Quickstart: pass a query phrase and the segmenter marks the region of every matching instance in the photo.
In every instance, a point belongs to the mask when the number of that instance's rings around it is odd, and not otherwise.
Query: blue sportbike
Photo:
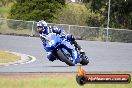
[[[46,40],[45,45],[45,49],[48,53],[49,51],[55,59],[55,60],[59,60],[66,63],[66,64],[70,66],[74,66],[75,64],[79,63],[83,65],[87,65],[89,62],[89,60],[87,56],[86,55],[82,55],[79,51],[80,50],[76,49],[74,45],[69,42],[64,38],[61,38],[60,35],[59,35],[55,33],[50,33],[47,35],[42,35],[40,36]]]

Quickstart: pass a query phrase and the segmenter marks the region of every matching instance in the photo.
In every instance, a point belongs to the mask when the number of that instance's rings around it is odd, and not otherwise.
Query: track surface
[[[76,72],[79,66],[79,64],[78,64],[75,66],[70,67],[65,64],[65,63],[58,61],[50,62],[46,57],[46,53],[43,49],[43,47],[40,39],[36,37],[28,37],[16,36],[0,35],[0,50],[5,50],[12,51],[20,53],[28,54],[36,57],[37,60],[35,62],[27,64],[14,65],[6,66],[0,66],[0,72]],[[87,41],[80,40],[76,41],[81,45],[84,50],[89,57],[90,61],[90,64],[82,67],[88,72],[109,72],[113,71],[117,72],[132,71],[132,43],[125,43],[107,42],[91,41]]]

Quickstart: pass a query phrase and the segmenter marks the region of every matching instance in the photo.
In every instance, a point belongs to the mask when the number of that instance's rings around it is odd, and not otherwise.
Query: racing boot
[[[87,65],[89,62],[89,60],[82,48],[81,49],[80,45],[78,45],[76,41],[74,41],[74,45],[80,52],[80,63],[83,65]]]
[[[75,48],[77,48],[80,52],[80,54],[85,55],[85,53],[79,44],[74,40],[72,43],[74,44]]]
[[[85,56],[85,53],[82,49],[81,47],[76,41],[73,35],[68,34],[67,36],[67,40],[71,42],[70,43],[74,45],[77,51],[77,49],[81,52],[79,53],[83,55],[84,54]]]

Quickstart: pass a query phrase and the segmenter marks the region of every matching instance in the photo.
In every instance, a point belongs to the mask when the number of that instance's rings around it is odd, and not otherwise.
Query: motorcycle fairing
[[[65,40],[64,40],[60,43],[66,46],[70,51],[71,49],[72,56],[71,60],[76,64],[77,63],[80,61],[79,54],[78,53],[73,46],[73,45],[70,44],[70,42],[68,42]],[[65,52],[65,51],[64,50],[64,52]]]

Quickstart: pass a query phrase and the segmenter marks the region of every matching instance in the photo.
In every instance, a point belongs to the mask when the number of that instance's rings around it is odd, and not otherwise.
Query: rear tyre
[[[82,59],[80,63],[80,64],[85,65],[87,65],[89,62],[89,60],[87,56],[83,56],[81,57]]]
[[[70,62],[68,55],[67,57],[60,49],[57,51],[58,56],[61,60],[62,61],[66,63],[67,65],[71,66],[75,66],[75,62],[74,64],[71,60]]]

